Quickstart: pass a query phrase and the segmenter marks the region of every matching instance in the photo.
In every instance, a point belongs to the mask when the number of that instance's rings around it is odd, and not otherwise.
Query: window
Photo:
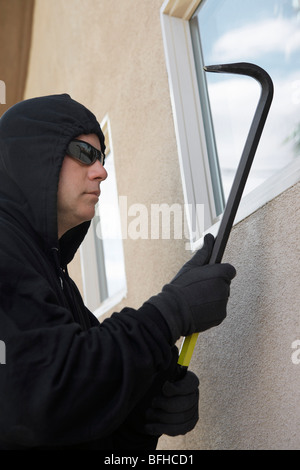
[[[214,132],[214,136],[206,134],[210,149],[210,161],[214,162],[216,154],[221,172],[212,175],[215,188],[215,202],[221,206],[222,194],[227,198],[259,97],[259,87],[253,79],[234,75],[207,73],[204,81],[202,70],[203,65],[237,62],[252,62],[264,68],[270,75],[274,83],[275,93],[273,103],[245,190],[246,194],[285,166],[300,153],[299,145],[300,131],[299,103],[295,99],[295,91],[300,82],[300,64],[299,60],[300,42],[300,2],[291,0],[254,0],[245,3],[234,0],[206,0],[200,4],[190,23],[199,88],[207,84],[206,93],[208,93]]]
[[[164,2],[161,11],[162,27],[181,168],[182,180],[186,202],[193,205],[203,203],[205,215],[203,231],[216,231],[233,179],[259,98],[260,86],[253,78],[224,74],[205,73],[202,65],[236,62],[251,62],[261,66],[271,75],[275,90],[273,102],[244,193],[236,221],[246,216],[299,180],[300,160],[300,120],[299,115],[300,93],[300,64],[298,59],[300,46],[300,0],[255,0],[246,3],[235,0],[170,0]],[[198,245],[195,237],[190,243]]]
[[[118,194],[109,120],[105,118],[101,125],[105,137],[106,149],[106,154],[105,167],[109,176],[105,181],[101,183],[101,194],[99,202],[96,207],[96,211],[89,230],[81,248],[83,283],[85,301],[88,308],[98,317],[115,305],[126,295],[126,281],[120,217],[118,202]]]

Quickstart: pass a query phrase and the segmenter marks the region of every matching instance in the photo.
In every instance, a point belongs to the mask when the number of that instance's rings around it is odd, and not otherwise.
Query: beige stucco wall
[[[300,435],[297,431],[300,423],[300,367],[291,362],[291,343],[300,337],[299,313],[300,309],[299,278],[299,188],[298,184],[234,227],[225,258],[236,266],[239,274],[233,283],[227,319],[220,327],[200,336],[190,368],[200,376],[200,420],[196,428],[185,437],[160,439],[160,448],[183,449],[300,448]],[[128,196],[128,206],[135,203],[147,204],[148,209],[152,203],[183,203],[183,199],[159,15],[162,0],[36,0],[31,52],[25,97],[66,92],[92,110],[100,120],[108,113],[110,119],[119,194]],[[137,240],[125,239],[124,243],[128,296],[117,308],[127,305],[137,307],[171,278],[188,256],[184,240]],[[81,285],[79,258],[71,267],[71,275]]]
[[[30,47],[32,20],[34,0],[9,0],[0,0],[0,80],[4,82],[5,88],[4,101],[3,98],[3,89],[0,90],[0,116],[10,107],[22,99],[23,96],[27,71],[28,58]]]
[[[200,377],[200,418],[197,427],[184,438],[167,439],[160,441],[163,448],[181,447],[191,449],[300,449],[300,365],[293,364],[291,357],[295,350],[291,347],[293,342],[300,339],[300,259],[299,236],[300,214],[300,185],[299,183],[253,214],[234,228],[224,259],[233,263],[237,270],[237,277],[233,280],[227,318],[220,327],[200,335],[190,367]]]

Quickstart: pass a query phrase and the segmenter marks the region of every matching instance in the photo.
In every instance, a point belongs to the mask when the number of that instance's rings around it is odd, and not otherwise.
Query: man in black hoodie
[[[25,100],[9,109],[0,120],[0,340],[5,343],[7,363],[0,365],[0,449],[155,449],[159,436],[164,433],[171,435],[184,434],[194,427],[198,418],[198,378],[191,372],[176,380],[177,349],[174,345],[179,338],[220,324],[225,319],[230,283],[235,274],[234,268],[228,264],[208,265],[214,240],[211,235],[206,236],[204,245],[159,294],[152,297],[137,310],[126,308],[100,323],[84,305],[78,289],[68,274],[67,267],[85,236],[100,193],[100,184],[107,176],[104,166],[105,144],[103,134],[94,115],[82,105],[63,94]]]

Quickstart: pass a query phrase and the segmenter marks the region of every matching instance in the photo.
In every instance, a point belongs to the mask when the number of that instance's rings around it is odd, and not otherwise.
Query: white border
[[[216,220],[216,216],[213,201],[213,194],[210,175],[208,157],[206,147],[204,129],[199,98],[197,79],[192,50],[189,22],[162,14],[161,18],[163,37],[169,82],[170,93],[173,112],[183,190],[186,207],[190,205],[203,204],[204,210],[204,223],[206,227],[212,225]],[[201,233],[203,229],[203,222],[198,220],[197,233]],[[191,224],[189,216],[187,212],[186,217]]]

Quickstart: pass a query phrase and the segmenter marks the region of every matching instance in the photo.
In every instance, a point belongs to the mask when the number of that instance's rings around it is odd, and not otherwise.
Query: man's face
[[[58,234],[59,238],[69,229],[78,225],[83,222],[91,220],[95,214],[95,206],[100,195],[100,182],[106,179],[107,173],[105,169],[98,160],[93,164],[89,166],[79,162],[66,154],[63,162],[59,178],[57,203],[58,215]],[[100,150],[100,143],[96,134],[91,134],[87,135],[80,135],[76,138],[91,144],[96,148]]]

